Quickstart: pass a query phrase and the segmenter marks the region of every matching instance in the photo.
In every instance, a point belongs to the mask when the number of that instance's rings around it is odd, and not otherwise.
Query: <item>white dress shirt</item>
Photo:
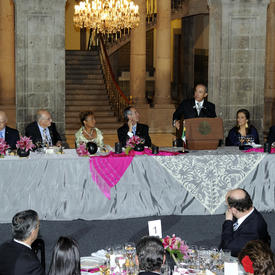
[[[237,224],[238,222],[236,229],[234,230],[237,230],[241,224],[245,221],[245,219],[253,213],[254,209],[254,207],[249,213],[242,217],[238,219],[237,220]]]

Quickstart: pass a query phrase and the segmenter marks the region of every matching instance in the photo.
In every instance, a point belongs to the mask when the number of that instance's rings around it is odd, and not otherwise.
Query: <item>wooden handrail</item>
[[[125,100],[128,105],[130,105],[130,101],[129,100],[123,92],[119,86],[114,76],[111,65],[109,59],[106,49],[105,44],[104,46],[104,41],[101,34],[100,35],[100,47],[102,47],[105,57],[109,70],[109,72],[111,76],[112,80],[120,95]]]

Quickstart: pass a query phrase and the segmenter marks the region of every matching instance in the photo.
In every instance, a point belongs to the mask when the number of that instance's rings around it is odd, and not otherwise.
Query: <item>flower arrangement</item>
[[[172,237],[168,236],[167,236],[164,238],[162,240],[163,245],[167,252],[169,252],[169,253],[177,265],[178,265],[178,261],[183,261],[181,260],[189,258],[189,248],[185,242],[180,238],[175,236],[175,234],[173,234]]]
[[[77,147],[76,151],[79,156],[88,156],[90,155],[86,147],[86,144],[80,144],[78,148]]]
[[[10,149],[10,147],[3,138],[0,138],[0,157],[6,155],[6,151],[9,147]]]
[[[27,152],[30,150],[34,148],[35,148],[35,146],[32,141],[30,137],[25,137],[27,136],[22,137],[21,135],[20,140],[18,140],[16,145],[17,149],[21,149],[19,150]]]
[[[136,147],[136,146],[140,144],[144,144],[144,139],[139,137],[140,136],[132,136],[131,138],[127,140],[126,145],[125,154],[128,155],[130,151]]]

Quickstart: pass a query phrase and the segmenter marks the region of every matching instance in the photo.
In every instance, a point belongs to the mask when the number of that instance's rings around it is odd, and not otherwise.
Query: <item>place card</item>
[[[237,262],[231,263],[225,262],[224,265],[224,275],[238,275],[238,264]]]
[[[157,237],[162,238],[162,233],[161,220],[155,220],[151,221],[148,221],[149,236],[159,236]]]

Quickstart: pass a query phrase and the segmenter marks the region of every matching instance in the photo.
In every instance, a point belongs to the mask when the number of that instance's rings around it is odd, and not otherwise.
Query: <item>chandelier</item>
[[[133,1],[125,0],[86,0],[81,2],[77,5],[75,5],[75,10],[73,20],[75,26],[80,28],[84,28],[93,29],[100,33],[115,33],[123,29],[131,29],[137,27],[139,23],[140,19],[138,10],[139,10],[138,5],[135,5]]]

